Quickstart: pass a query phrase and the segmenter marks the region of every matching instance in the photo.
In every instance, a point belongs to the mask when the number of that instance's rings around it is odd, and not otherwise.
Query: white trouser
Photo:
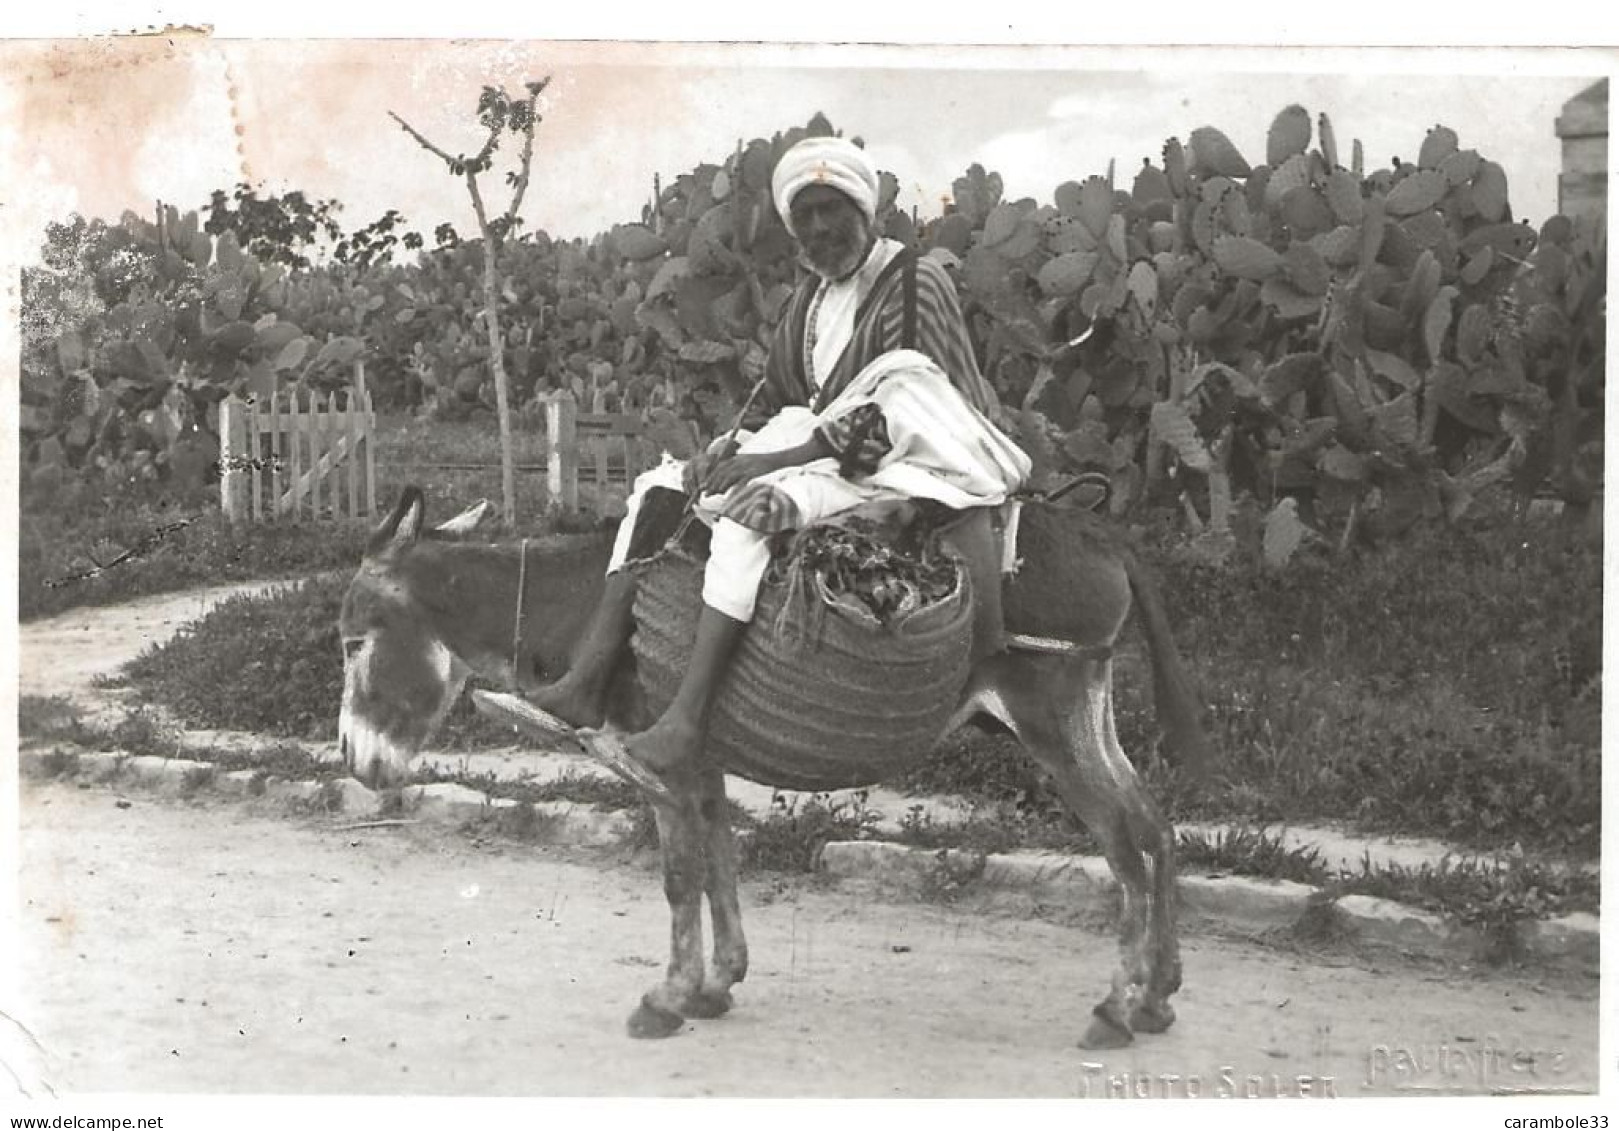
[[[694,511],[711,529],[710,557],[705,570],[703,602],[730,618],[745,623],[752,619],[759,588],[770,559],[768,536],[718,514],[726,497],[722,494],[706,495]],[[864,486],[841,478],[835,460],[825,459],[763,477],[793,499],[806,526],[876,498],[898,497],[895,492]],[[685,462],[666,457],[663,463],[637,477],[627,501],[625,517],[619,528],[607,571],[621,569],[627,558],[637,517],[647,492],[657,487],[682,491]],[[776,451],[802,443],[813,429],[816,418],[805,409],[787,409],[739,445],[740,452]]]

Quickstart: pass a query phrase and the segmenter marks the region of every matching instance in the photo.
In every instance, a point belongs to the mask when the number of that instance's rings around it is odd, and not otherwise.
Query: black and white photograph
[[[0,1006],[0,1112],[12,1127],[197,1127],[459,1122],[475,1098],[532,1124],[559,1099],[1041,1100],[1040,1121],[1129,1120],[1459,1120],[1500,1127],[1602,1127],[1619,1070],[1601,1011],[1603,543],[1611,48],[1126,45],[816,36],[562,35],[399,31],[284,34],[164,21],[0,40],[0,213],[7,270],[5,457],[16,641],[5,649],[5,933]]]

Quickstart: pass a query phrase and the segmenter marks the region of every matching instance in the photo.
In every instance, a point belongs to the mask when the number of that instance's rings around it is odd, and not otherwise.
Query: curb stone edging
[[[238,798],[261,797],[285,804],[309,805],[331,795],[335,810],[361,818],[378,813],[380,802],[378,794],[350,776],[324,780],[288,779],[257,769],[222,770],[215,762],[98,751],[67,754],[68,777],[80,777],[101,785],[120,779],[127,785],[148,788],[166,796],[178,796],[189,789]],[[622,810],[602,811],[585,804],[556,800],[529,804],[545,843],[595,848],[613,848],[629,842],[635,828],[631,816]],[[518,810],[525,803],[510,798],[492,797],[457,782],[440,782],[407,788],[403,797],[403,813],[426,823],[453,828],[491,814]],[[54,776],[61,771],[51,750],[29,749],[18,752],[18,764],[21,775]]]
[[[1363,940],[1379,945],[1426,952],[1449,957],[1464,955],[1482,946],[1485,942],[1479,931],[1451,923],[1439,915],[1393,901],[1360,894],[1348,894],[1338,898],[1334,905],[1343,922]]]
[[[1116,899],[1118,886],[1103,857],[1032,852],[987,855],[964,849],[924,849],[887,841],[832,841],[822,848],[815,867],[832,876],[914,885],[942,875],[999,888],[1032,891],[1073,905]],[[361,817],[378,812],[379,795],[354,779],[288,780],[253,769],[220,770],[214,762],[92,751],[71,754],[68,775],[106,784],[120,778],[166,795],[208,790],[232,797],[262,796],[286,804],[307,804],[335,791],[342,813]],[[1182,909],[1202,918],[1253,931],[1293,930],[1320,907],[1322,891],[1308,884],[1243,876],[1182,874],[1177,885]],[[1336,920],[1364,944],[1450,961],[1475,957],[1488,947],[1484,932],[1410,905],[1352,893],[1329,901]],[[1525,921],[1517,926],[1517,948],[1525,957],[1596,976],[1600,966],[1599,916],[1575,911],[1553,919]],[[624,810],[604,811],[569,801],[539,801],[528,806],[543,829],[542,843],[598,848],[623,846],[630,840],[635,823]],[[404,791],[404,812],[430,824],[453,827],[496,813],[517,811],[524,803],[509,798],[493,798],[458,782],[436,782]],[[19,750],[19,773],[45,776],[59,773],[50,750]]]
[[[1292,930],[1319,906],[1322,890],[1304,883],[1239,876],[1185,874],[1177,883],[1183,911],[1247,930]],[[1475,958],[1486,950],[1489,942],[1481,930],[1450,922],[1437,914],[1390,900],[1357,894],[1342,896],[1331,902],[1339,921],[1360,943],[1422,956],[1450,960]],[[1113,897],[1118,887],[1103,857],[1030,853],[981,856],[980,882],[1000,887],[1038,890],[1045,896],[1077,903]],[[957,850],[932,850],[879,841],[829,842],[822,851],[819,868],[834,876],[914,884],[941,873],[961,875],[965,859],[978,855]],[[1594,975],[1599,971],[1599,917],[1584,911],[1551,919],[1526,922],[1518,926],[1518,944],[1525,957]]]

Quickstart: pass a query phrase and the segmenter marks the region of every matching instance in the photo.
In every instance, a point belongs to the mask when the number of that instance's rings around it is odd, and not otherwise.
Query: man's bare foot
[[[659,773],[691,765],[699,756],[704,735],[702,728],[680,719],[671,717],[667,714],[647,730],[628,737],[625,742],[628,753],[644,764]]]
[[[581,678],[577,678],[570,672],[557,682],[539,687],[526,693],[525,697],[535,706],[560,718],[577,728],[600,728],[605,720],[604,696],[600,688]]]

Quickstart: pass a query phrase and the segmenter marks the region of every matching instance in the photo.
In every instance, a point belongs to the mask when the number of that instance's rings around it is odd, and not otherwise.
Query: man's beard
[[[804,245],[804,258],[815,272],[823,277],[834,281],[843,279],[857,270],[864,261],[869,250],[869,242],[856,236],[848,239],[838,238],[822,239],[816,245]]]

